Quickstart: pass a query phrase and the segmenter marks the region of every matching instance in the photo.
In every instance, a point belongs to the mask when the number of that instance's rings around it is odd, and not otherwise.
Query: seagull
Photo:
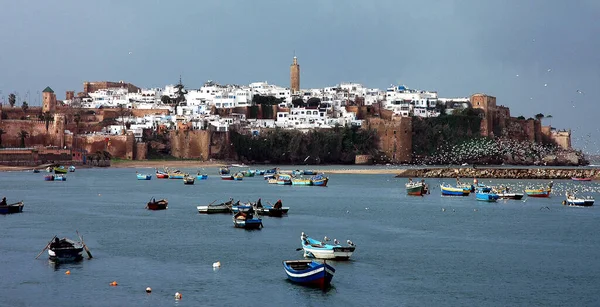
[[[333,239],[335,240],[333,241],[335,245],[339,245],[339,241],[337,239]]]
[[[326,235],[324,238],[324,242],[326,242],[330,241],[330,240]]]
[[[352,241],[348,240],[347,239],[347,244],[351,246],[354,246],[354,243]]]
[[[133,54],[131,53],[133,52],[129,51],[129,55]]]

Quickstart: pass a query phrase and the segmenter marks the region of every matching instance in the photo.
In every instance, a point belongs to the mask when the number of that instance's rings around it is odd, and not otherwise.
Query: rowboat
[[[585,206],[583,207],[593,206],[594,202],[594,198],[590,197],[589,196],[585,198],[577,197],[575,195],[568,192],[565,192],[566,199],[563,201],[563,205],[572,206]]]
[[[329,286],[335,272],[334,268],[324,262],[322,263],[312,260],[290,260],[288,261],[283,261],[283,266],[289,280],[296,283],[304,285],[322,288]]]
[[[230,201],[219,204],[213,205],[215,204],[210,204],[206,206],[197,206],[197,209],[199,213],[207,214],[220,213],[230,213],[233,200],[228,200]]]
[[[70,165],[72,166],[69,166],[68,171],[71,172],[75,172],[75,168],[76,169],[74,165]]]
[[[291,180],[291,184],[293,185],[297,185],[310,186],[312,185],[312,183],[311,179],[307,178],[292,178]]]
[[[278,185],[291,185],[292,183],[292,177],[288,174],[279,174],[276,179],[278,181],[276,181]]]
[[[223,166],[219,168],[219,174],[222,175],[230,174],[230,170],[229,167],[225,166]]]
[[[244,176],[244,174],[240,172],[237,173],[233,175],[233,180],[243,180]]]
[[[53,241],[49,245],[48,250],[49,258],[50,260],[60,262],[77,261],[82,259],[82,253],[84,249],[83,243],[66,238],[59,239],[56,236]]]
[[[495,202],[496,202],[499,197],[499,195],[495,193],[489,192],[477,191],[476,194],[476,198],[478,201]]]
[[[66,181],[67,179],[67,177],[63,175],[57,174],[52,177],[54,177],[53,181]]]
[[[314,176],[310,179],[311,181],[313,186],[323,186],[323,187],[327,186],[327,185],[329,178],[324,176],[323,174],[319,174]]]
[[[289,210],[289,207],[284,207],[282,206],[282,202],[283,201],[279,200],[273,205],[270,204],[263,206],[261,200],[260,198],[254,206],[253,206],[255,211],[260,214],[265,215],[267,215],[273,217],[280,217],[287,214]]]
[[[312,170],[303,170],[303,174],[306,175],[316,175],[317,173],[316,171]]]
[[[0,205],[0,214],[4,214],[21,213],[23,210],[24,205],[23,201],[21,201],[16,203],[5,205]]]
[[[208,179],[208,175],[207,174],[203,174],[197,173],[196,179],[200,180],[204,180]]]
[[[184,179],[184,177],[188,174],[185,174],[179,171],[175,171],[173,172],[169,172],[169,179]]]
[[[263,228],[262,219],[255,217],[254,216],[252,211],[248,211],[250,212],[239,212],[234,215],[233,218],[234,227],[238,228],[251,229],[260,229],[262,226]]]
[[[409,182],[405,184],[407,195],[417,196],[421,196],[427,193],[427,189],[426,185],[422,182],[415,182],[409,181]]]
[[[151,178],[152,176],[148,174],[144,174],[136,173],[137,179],[138,180],[151,180]]]
[[[234,179],[232,175],[226,174],[224,174],[220,176],[222,180],[232,180]]]
[[[45,177],[44,175],[44,180],[47,181],[54,181],[54,175],[46,175]]]
[[[553,187],[553,182],[551,181],[548,186],[547,188],[531,189],[525,189],[525,194],[526,194],[530,197],[547,198],[550,196],[552,185]]]
[[[572,177],[571,179],[574,181],[590,181],[593,179],[589,177]]]
[[[504,192],[502,193],[498,193],[499,199],[508,199],[519,200],[523,198],[524,194],[522,193],[512,193]]]
[[[444,184],[440,184],[440,186],[441,192],[443,196],[468,196],[470,193],[470,188],[464,187],[453,187],[447,184],[443,183]]]
[[[63,166],[58,166],[60,167],[54,167],[53,170],[55,174],[65,174],[69,171]]]
[[[183,178],[183,183],[186,185],[193,185],[195,181],[195,177],[191,176],[190,176],[186,174]]]
[[[168,200],[166,199],[162,199],[158,200],[152,199],[151,201],[147,203],[146,209],[151,210],[164,210],[168,208]]]
[[[493,189],[489,186],[487,186],[483,184],[479,183],[480,184],[474,185],[474,188],[478,191],[486,193],[490,192]]]
[[[251,170],[247,170],[243,172],[242,173],[244,177],[254,177],[255,175],[255,171]]]
[[[341,246],[335,238],[333,245],[325,243],[328,240],[326,236],[323,242],[313,239],[309,237],[303,232],[301,235],[301,240],[302,248],[304,252],[304,257],[310,258],[329,259],[349,259],[355,250],[356,246],[349,240],[347,240],[348,246]]]
[[[169,177],[168,173],[163,171],[160,171],[156,169],[156,178],[159,179],[168,179]]]

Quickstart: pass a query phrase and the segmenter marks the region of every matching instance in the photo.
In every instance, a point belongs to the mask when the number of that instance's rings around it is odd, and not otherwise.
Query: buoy
[[[213,264],[213,268],[217,268],[221,267],[221,263],[219,261],[214,263]]]
[[[175,298],[176,300],[180,300],[182,299],[182,295],[178,292],[175,293]]]
[[[71,274],[70,270],[68,270],[64,273],[67,275],[70,275]]]
[[[119,284],[115,281],[114,281],[110,283],[110,286],[116,286]]]
[[[149,287],[146,288],[146,293],[151,293],[152,291],[153,290]]]

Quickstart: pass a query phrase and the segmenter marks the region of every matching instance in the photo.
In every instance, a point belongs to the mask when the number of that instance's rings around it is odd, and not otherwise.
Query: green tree
[[[292,100],[292,105],[295,107],[304,107],[304,102],[302,98],[296,98]]]
[[[16,103],[16,97],[14,93],[10,93],[12,94],[9,94],[8,98],[9,104],[13,108]]]
[[[7,133],[2,129],[0,129],[0,149],[2,146],[2,135]]]
[[[161,97],[161,102],[166,105],[170,105],[171,103],[171,98],[169,96],[165,95],[164,95],[162,96]]]
[[[308,107],[318,107],[320,105],[321,101],[321,99],[316,97],[311,97],[313,98],[308,99],[307,103],[306,103]]]
[[[29,133],[27,131],[21,130],[18,134],[19,139],[20,137],[21,143],[21,148],[24,148],[25,146],[25,139],[29,137]]]
[[[27,102],[25,101],[24,100],[21,107],[23,111],[24,112],[26,112],[27,111],[29,107]]]
[[[122,104],[119,104],[118,109],[118,115],[121,120],[121,124],[123,132],[126,128],[125,123],[125,117],[127,117],[131,115],[131,111]]]
[[[540,120],[542,119],[546,116],[543,115],[545,114],[539,113],[535,115],[535,119],[542,121]]]

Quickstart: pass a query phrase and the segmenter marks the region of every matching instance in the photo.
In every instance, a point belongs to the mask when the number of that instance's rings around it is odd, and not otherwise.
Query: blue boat
[[[246,213],[252,210],[253,208],[253,206],[248,204],[236,204],[238,205],[234,205],[231,207],[231,211],[234,213],[242,212]]]
[[[475,189],[478,191],[486,193],[491,192],[492,188],[483,184],[479,183],[480,184],[475,185]]]
[[[208,175],[207,174],[203,174],[197,173],[196,179],[200,180],[204,180],[208,179]]]
[[[151,180],[151,178],[152,176],[148,174],[142,174],[136,173],[137,179],[140,180]]]
[[[499,197],[499,195],[495,193],[489,192],[485,192],[480,191],[476,192],[476,199],[479,201],[496,202]]]
[[[230,170],[228,166],[223,166],[219,168],[219,175],[225,175],[230,174]]]
[[[470,188],[466,187],[453,187],[447,184],[444,183],[440,185],[441,192],[443,196],[468,196],[470,193]]]
[[[67,177],[66,179],[66,176],[62,175],[59,175],[57,174],[53,176],[54,179],[52,180],[57,181],[66,181]]]
[[[257,217],[254,217],[253,212],[253,210],[251,210],[247,212],[239,212],[233,216],[233,219],[234,227],[238,228],[251,229],[259,229],[263,226],[262,221],[263,220]]]
[[[334,268],[324,262],[320,263],[312,260],[291,260],[287,261],[283,261],[283,266],[289,280],[296,283],[308,286],[312,286],[324,289],[325,288],[330,285],[332,279],[335,272]]]
[[[327,186],[327,185],[329,178],[324,176],[324,174],[320,174],[313,176],[310,180],[312,185],[315,186],[323,186],[323,187]]]

